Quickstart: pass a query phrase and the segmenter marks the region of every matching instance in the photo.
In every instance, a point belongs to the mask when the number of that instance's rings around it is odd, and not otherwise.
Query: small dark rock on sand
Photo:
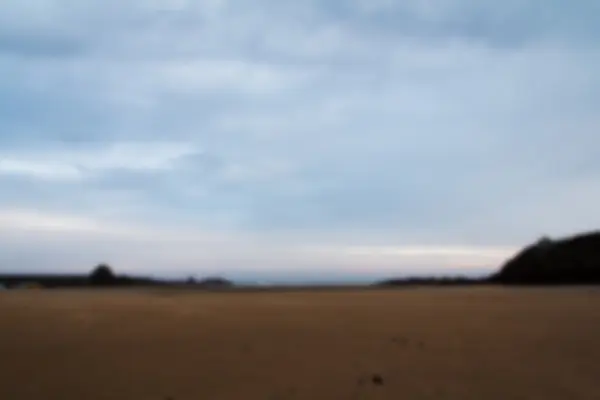
[[[381,386],[384,385],[384,381],[383,377],[379,374],[373,374],[371,378],[371,382],[375,385],[377,386]]]

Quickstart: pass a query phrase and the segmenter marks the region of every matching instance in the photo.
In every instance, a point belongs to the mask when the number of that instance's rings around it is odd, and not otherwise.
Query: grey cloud
[[[0,172],[3,208],[20,207],[164,226],[223,230],[275,237],[293,233],[299,243],[313,238],[353,236],[358,242],[514,245],[543,233],[564,233],[594,225],[594,204],[599,200],[597,150],[600,48],[591,40],[596,34],[586,16],[575,25],[576,14],[594,15],[591,2],[566,10],[563,4],[514,3],[438,2],[438,9],[420,9],[416,2],[366,10],[359,3],[267,2],[251,6],[229,3],[207,9],[194,2],[186,9],[158,9],[147,2],[114,2],[85,2],[67,12],[43,13],[14,27],[14,32],[34,32],[38,22],[47,30],[73,21],[68,32],[47,40],[20,43],[18,34],[0,58],[0,154],[24,163],[31,158],[40,165],[66,165],[81,169],[81,179],[63,180]],[[162,168],[84,167],[66,159],[73,153],[94,154],[122,142],[155,142],[159,139],[185,142],[194,150]]]
[[[31,34],[21,34],[10,32],[4,32],[0,31],[0,54],[14,55],[24,57],[45,57],[52,58],[81,56],[85,50],[82,44],[70,38],[65,38],[54,35],[50,32],[42,32],[35,35]]]
[[[581,2],[575,7],[560,1],[508,1],[495,3],[474,1],[388,2],[358,0],[353,2],[333,3],[328,4],[331,17],[343,18],[351,26],[360,27],[367,33],[378,35],[383,33],[395,36],[411,36],[434,40],[463,40],[484,42],[493,47],[506,48],[522,47],[533,42],[543,42],[548,40],[565,39],[573,43],[585,42],[592,46],[600,33],[594,18],[600,10],[594,1]]]

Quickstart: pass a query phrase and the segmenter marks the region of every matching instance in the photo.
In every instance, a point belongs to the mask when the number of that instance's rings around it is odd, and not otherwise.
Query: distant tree
[[[93,269],[89,276],[89,280],[92,285],[103,286],[112,285],[116,283],[117,279],[112,270],[111,267],[105,264],[100,264]]]
[[[187,278],[187,284],[194,285],[192,284],[196,284],[196,280],[195,277],[191,276]]]
[[[547,250],[554,245],[554,241],[550,238],[546,236],[540,238],[536,244],[537,248],[542,251]]]

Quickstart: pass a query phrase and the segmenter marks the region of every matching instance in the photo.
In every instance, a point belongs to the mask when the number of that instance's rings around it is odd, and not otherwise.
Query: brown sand
[[[421,289],[242,293],[212,293],[169,290],[29,290],[0,292],[0,399],[15,400],[151,400],[234,399],[238,400],[317,399],[505,399],[600,399],[600,289],[590,288],[520,289],[478,288]]]

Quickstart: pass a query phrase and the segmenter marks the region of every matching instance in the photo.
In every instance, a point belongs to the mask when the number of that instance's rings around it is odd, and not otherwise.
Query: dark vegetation
[[[8,288],[25,287],[33,287],[32,284],[47,288],[60,287],[116,287],[139,286],[178,286],[204,288],[226,288],[234,286],[233,282],[221,277],[211,277],[199,280],[192,278],[185,280],[168,280],[146,277],[132,276],[116,274],[110,265],[102,263],[98,265],[87,275],[79,275],[73,274],[69,275],[59,274],[8,274],[0,275],[0,284]]]
[[[96,286],[111,286],[116,284],[118,279],[114,274],[112,270],[109,265],[103,264],[99,264],[91,273],[89,277],[89,284]]]
[[[379,286],[420,286],[424,285],[447,286],[463,286],[487,283],[487,279],[483,278],[453,277],[408,277],[406,278],[394,278],[385,280],[378,283]]]
[[[503,267],[490,278],[491,282],[507,284],[596,284],[600,283],[600,232],[593,232],[556,240],[548,238],[542,238],[536,243],[528,246],[505,263]]]
[[[196,284],[199,286],[209,288],[226,288],[234,286],[232,282],[224,278],[220,277],[208,277],[197,282]]]
[[[511,258],[495,273],[488,277],[480,278],[456,277],[413,277],[389,279],[375,283],[375,287],[391,287],[432,285],[433,286],[457,286],[493,284],[600,284],[600,232],[593,232],[555,240],[546,237],[533,244],[528,246]],[[0,284],[8,288],[15,287],[26,287],[31,284],[46,287],[107,287],[130,286],[169,286],[205,289],[225,289],[235,287],[233,282],[222,277],[209,277],[198,280],[192,277],[182,280],[163,280],[145,277],[136,277],[115,274],[112,268],[106,264],[100,264],[87,275],[52,275],[48,274],[10,275],[0,275]]]

